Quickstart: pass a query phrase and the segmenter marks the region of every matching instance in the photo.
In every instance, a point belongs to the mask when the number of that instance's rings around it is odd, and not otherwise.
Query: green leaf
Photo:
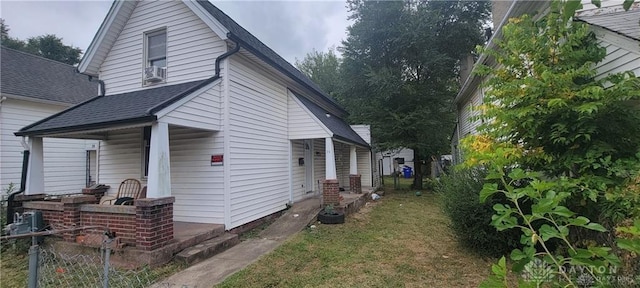
[[[574,215],[574,212],[571,211],[567,208],[563,206],[557,206],[553,209],[552,214],[558,215],[564,217],[570,217]]]
[[[566,21],[572,17],[573,17],[575,13],[577,10],[582,8],[581,0],[568,0],[565,5],[563,12],[563,17],[564,21]]]
[[[640,254],[640,239],[618,239],[617,242],[617,246],[622,249],[635,253]]]
[[[601,6],[601,0],[591,0],[591,3],[595,5],[596,7],[600,8]]]
[[[554,228],[547,224],[543,224],[539,229],[539,234],[541,238],[545,241],[550,240],[548,239],[555,238],[562,239],[562,236],[557,229]]]
[[[483,186],[483,187],[479,194],[480,198],[480,202],[482,203],[486,202],[486,199],[490,196],[497,192],[498,188],[498,185],[495,183],[485,183]]]
[[[581,226],[588,229],[601,232],[606,232],[607,230],[606,228],[601,225],[597,223],[590,223],[586,225]]]
[[[569,224],[576,226],[583,226],[591,221],[587,218],[583,216],[578,216],[570,221]]]

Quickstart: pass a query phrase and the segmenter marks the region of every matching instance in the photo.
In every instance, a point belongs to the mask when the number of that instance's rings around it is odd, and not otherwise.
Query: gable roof
[[[307,99],[298,95],[296,92],[292,92],[299,101],[319,120],[334,134],[333,137],[337,139],[356,144],[368,148],[370,148],[369,144],[361,137],[343,120],[337,116],[327,111],[321,107]]]
[[[310,97],[314,97],[317,102],[324,103],[335,109],[338,113],[349,114],[334,99],[327,94],[305,75],[283,58],[242,27],[231,18],[211,3],[205,0],[183,1],[186,5],[212,29],[223,40],[228,39],[239,42],[244,50],[248,51],[257,56],[258,58],[290,78],[313,93]],[[114,43],[136,6],[137,1],[114,1],[111,8],[93,39],[78,67],[81,72],[93,75],[97,74],[99,62],[106,57],[110,47]]]
[[[76,104],[87,100],[98,95],[98,84],[95,82],[90,82],[86,75],[82,75],[76,72],[76,68],[70,65],[38,56],[4,47],[1,47],[0,62],[0,93],[41,100],[48,101],[71,104]]]
[[[624,36],[628,37],[637,41],[640,41],[640,9],[633,9],[635,10],[623,11],[619,11],[615,12],[581,16],[577,17],[578,20],[583,21],[591,25],[597,26]]]
[[[280,71],[308,89],[316,93],[333,106],[343,113],[348,114],[333,98],[326,93],[305,75],[283,58],[253,35],[241,26],[230,17],[207,0],[197,0],[197,3],[201,5],[204,9],[216,19],[229,31],[227,36],[233,40],[239,41],[242,47],[259,57],[267,63]]]
[[[116,125],[129,125],[150,122],[156,120],[155,113],[178,100],[215,81],[218,78],[209,78],[209,79],[190,82],[113,95],[96,97],[25,127],[15,133],[16,136],[43,135],[77,132],[112,127]]]

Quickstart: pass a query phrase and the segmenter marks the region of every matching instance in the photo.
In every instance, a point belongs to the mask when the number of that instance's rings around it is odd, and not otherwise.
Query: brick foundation
[[[352,175],[354,174],[350,175],[349,174],[350,190],[350,191],[354,193],[361,194],[362,192],[361,175],[359,174]]]
[[[166,243],[173,240],[173,204],[176,197],[165,197],[167,198],[149,199],[141,199],[135,200],[134,206],[136,207],[136,247],[143,250],[154,250],[161,247]]]
[[[324,206],[331,205],[337,206],[340,202],[339,197],[339,184],[338,180],[332,179],[328,179],[323,181],[323,204]]]
[[[59,202],[55,201],[31,201],[22,203],[25,211],[34,210],[42,211],[45,224],[49,225],[55,230],[65,228],[95,226],[103,226],[104,228],[83,229],[65,233],[61,235],[66,242],[76,242],[91,246],[100,245],[105,228],[115,232],[118,243],[134,246],[139,250],[149,251],[161,248],[173,240],[173,209],[174,197],[170,197],[154,199],[141,199],[135,200],[134,206],[116,205],[106,205],[90,204],[96,202],[96,195],[81,195],[61,198]]]

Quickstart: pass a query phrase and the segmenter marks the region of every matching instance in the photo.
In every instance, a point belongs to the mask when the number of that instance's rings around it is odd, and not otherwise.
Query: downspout
[[[100,89],[100,95],[98,96],[105,96],[105,90],[106,90],[104,81],[93,77],[94,76],[88,76],[88,80],[91,82],[93,82],[94,81],[99,83]]]
[[[216,78],[220,77],[220,72],[221,68],[220,67],[222,60],[238,52],[240,48],[240,43],[236,40],[230,37],[228,37],[235,44],[235,47],[231,50],[224,53],[216,58],[215,63],[215,75],[212,77]],[[232,33],[228,33],[228,36],[231,34]]]
[[[24,150],[23,155],[23,162],[22,167],[21,182],[19,191],[14,192],[10,194],[7,200],[7,210],[6,219],[8,225],[13,223],[14,206],[13,204],[15,196],[22,193],[26,190],[26,182],[28,166],[28,163],[30,155],[30,150]]]

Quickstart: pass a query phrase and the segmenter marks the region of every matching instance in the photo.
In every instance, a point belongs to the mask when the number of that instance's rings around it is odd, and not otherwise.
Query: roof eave
[[[24,128],[19,131],[14,133],[15,136],[31,136],[44,137],[48,135],[59,134],[79,133],[86,132],[99,129],[114,128],[125,125],[133,125],[137,124],[150,123],[158,119],[155,115],[148,115],[140,117],[132,118],[106,122],[95,123],[83,125],[61,127],[48,129],[24,131],[23,132]]]

